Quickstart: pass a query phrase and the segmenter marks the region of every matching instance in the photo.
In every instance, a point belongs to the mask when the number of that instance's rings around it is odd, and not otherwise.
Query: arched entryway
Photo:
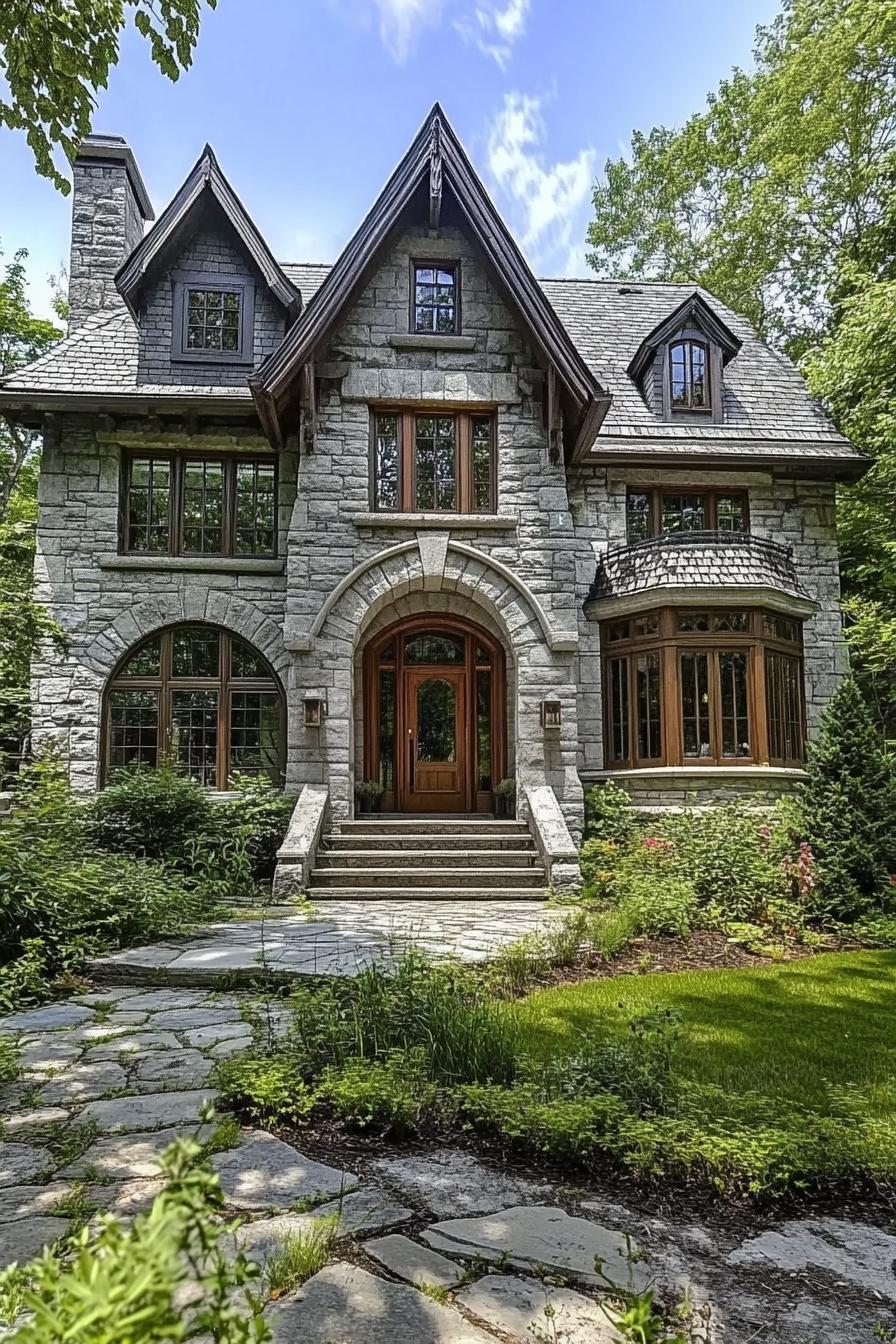
[[[396,622],[370,640],[364,654],[364,777],[380,781],[383,786],[382,810],[421,813],[491,812],[493,788],[506,770],[506,677],[504,652],[499,642],[478,624],[455,617],[426,614]]]

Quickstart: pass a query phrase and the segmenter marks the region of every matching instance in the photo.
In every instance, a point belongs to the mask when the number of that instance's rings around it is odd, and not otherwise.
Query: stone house
[[[388,819],[415,814],[411,834],[493,814],[499,781],[515,782],[518,812],[557,878],[583,831],[583,787],[612,775],[650,808],[785,791],[800,777],[805,745],[844,667],[835,530],[835,483],[855,478],[867,465],[811,400],[795,367],[761,342],[745,321],[695,285],[536,279],[496,211],[445,116],[437,105],[334,265],[277,262],[208,147],[157,220],[130,148],[118,137],[88,136],[74,166],[69,337],[0,386],[0,410],[44,433],[37,560],[37,593],[71,635],[70,653],[33,666],[34,738],[60,742],[77,788],[94,791],[113,768],[172,756],[211,790],[226,791],[234,772],[265,774],[301,797],[287,851],[306,878],[325,816],[337,827],[352,818],[359,781],[378,781]]]

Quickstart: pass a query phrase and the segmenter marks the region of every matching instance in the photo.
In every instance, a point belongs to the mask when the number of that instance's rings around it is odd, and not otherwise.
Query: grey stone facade
[[[103,691],[120,658],[141,638],[180,621],[209,621],[240,635],[264,653],[282,683],[287,705],[286,788],[326,788],[334,820],[348,818],[364,759],[362,663],[365,644],[394,620],[431,612],[478,622],[501,644],[506,657],[508,766],[522,802],[551,789],[573,840],[581,838],[584,787],[604,774],[599,623],[609,602],[662,599],[775,605],[804,619],[806,699],[810,734],[844,669],[834,512],[834,477],[854,454],[810,402],[792,370],[724,309],[744,346],[726,371],[725,423],[661,426],[656,423],[658,363],[638,390],[624,371],[645,335],[681,302],[683,285],[616,289],[591,282],[544,282],[544,289],[586,359],[609,375],[612,410],[588,457],[575,463],[552,460],[546,428],[542,360],[490,263],[449,208],[437,233],[404,220],[391,233],[318,359],[314,409],[297,406],[280,460],[277,560],[132,557],[119,554],[120,471],[127,448],[274,454],[255,414],[244,367],[172,362],[172,277],[178,272],[245,275],[255,281],[254,366],[276,351],[291,320],[214,202],[196,210],[144,295],[136,325],[111,284],[115,272],[141,236],[148,204],[121,158],[76,164],[73,222],[73,325],[88,327],[0,388],[0,402],[32,415],[43,393],[72,398],[46,425],[38,529],[37,594],[70,634],[70,654],[34,664],[34,741],[58,740],[70,760],[73,783],[85,792],[97,788]],[[396,405],[490,410],[496,416],[497,506],[494,516],[383,515],[372,512],[370,455],[372,409]],[[664,485],[747,488],[753,536],[737,554],[706,550],[701,567],[625,556],[626,488]],[[452,343],[408,341],[411,261],[422,258],[460,263],[464,340]],[[794,771],[702,769],[641,772],[630,784],[645,804],[698,802],[748,791],[771,794],[793,786]],[[285,269],[307,305],[326,268],[291,266]],[[303,698],[324,698],[328,714],[320,727],[304,726]],[[561,727],[541,726],[542,701],[561,703]],[[709,457],[705,469],[675,461],[686,448],[689,458]],[[86,391],[104,410],[78,408],[78,395]],[[786,563],[762,539],[790,548]]]

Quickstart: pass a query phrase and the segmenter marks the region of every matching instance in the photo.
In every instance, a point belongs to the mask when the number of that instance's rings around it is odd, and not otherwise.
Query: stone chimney
[[[82,142],[73,165],[73,208],[68,300],[70,307],[68,329],[71,334],[93,315],[102,311],[112,312],[124,306],[114,284],[115,274],[143,237],[145,223],[155,218],[151,203],[131,149],[122,137],[91,134]]]

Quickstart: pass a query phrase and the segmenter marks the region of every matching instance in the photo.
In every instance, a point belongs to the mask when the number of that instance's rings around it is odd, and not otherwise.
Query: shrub
[[[233,1107],[250,1122],[264,1124],[276,1121],[291,1124],[301,1124],[307,1119],[315,1100],[314,1094],[306,1085],[295,1063],[284,1056],[264,1056],[260,1058],[236,1057],[222,1062],[216,1071],[217,1086]]]
[[[185,844],[206,826],[212,805],[206,794],[196,781],[167,765],[157,769],[137,768],[117,772],[93,803],[93,820],[96,839],[107,850],[162,860],[181,852]]]
[[[896,778],[893,763],[884,750],[871,715],[853,678],[843,680],[822,716],[819,736],[808,752],[808,779],[801,792],[805,836],[812,848],[818,868],[817,913],[827,919],[849,920],[874,907],[881,908],[892,891],[888,881],[896,871]]]
[[[647,937],[670,936],[677,937],[686,936],[699,921],[699,904],[693,884],[686,879],[665,874],[658,876],[636,871],[626,875],[616,886],[621,909],[625,911],[634,934]]]
[[[384,1060],[352,1059],[340,1066],[326,1070],[318,1090],[318,1097],[328,1102],[337,1116],[351,1127],[362,1129],[374,1128],[393,1137],[403,1137],[415,1131],[422,1116],[432,1108],[437,1098],[437,1086],[428,1078],[429,1064],[425,1050],[419,1048],[408,1052],[395,1051]]]
[[[611,841],[622,847],[632,841],[639,831],[639,823],[631,805],[631,801],[627,792],[613,781],[609,781],[593,788],[585,796],[585,839]]]
[[[606,895],[611,889],[616,871],[625,851],[617,841],[593,838],[584,842],[579,855],[585,896],[592,898],[599,898]]]
[[[71,1254],[63,1261],[50,1250],[27,1266],[7,1271],[2,1287],[8,1313],[23,1310],[32,1315],[14,1334],[18,1344],[56,1344],[62,1340],[77,1340],[79,1344],[119,1344],[124,1339],[156,1344],[202,1336],[224,1344],[261,1344],[272,1337],[263,1319],[261,1303],[248,1287],[259,1271],[240,1254],[234,1257],[221,1246],[222,1237],[232,1229],[210,1216],[222,1203],[217,1177],[199,1163],[202,1151],[193,1140],[181,1140],[166,1150],[161,1163],[169,1182],[148,1213],[136,1216],[129,1228],[109,1217],[97,1232],[85,1227],[70,1243]],[[196,1281],[199,1292],[183,1293],[186,1283]]]

